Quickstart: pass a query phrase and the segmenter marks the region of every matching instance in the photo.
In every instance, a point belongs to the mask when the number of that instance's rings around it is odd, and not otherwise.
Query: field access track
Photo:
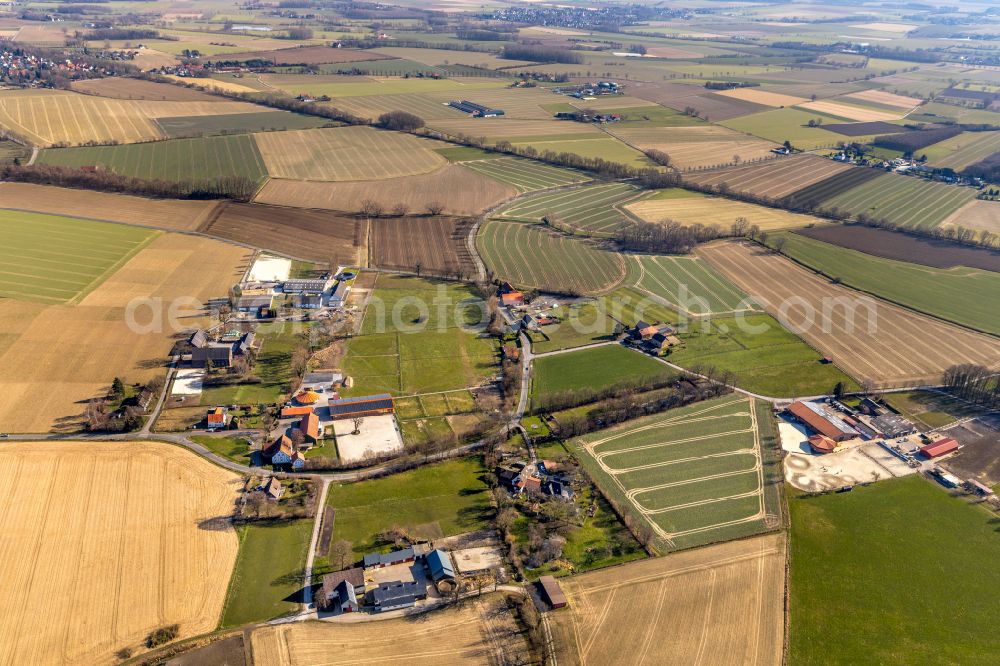
[[[709,533],[736,526],[760,529],[776,522],[776,516],[769,517],[765,501],[765,478],[758,419],[770,418],[753,399],[730,395],[634,421],[581,438],[577,447],[599,466],[598,481],[606,477],[613,485],[613,495],[623,497],[635,512],[649,523],[657,536],[670,548],[691,544],[684,537],[717,539]]]
[[[758,300],[787,327],[832,359],[841,368],[859,380],[870,380],[881,387],[940,381],[942,372],[952,364],[975,363],[1000,369],[1000,340],[956,327],[831,283],[781,256],[741,242],[723,242],[701,247],[697,253],[731,281]]]
[[[498,213],[497,217],[534,222],[540,221],[546,217],[550,218],[550,224],[557,228],[569,227],[572,231],[590,235],[606,235],[620,229],[630,218],[618,208],[622,204],[640,196],[640,192],[630,185],[622,183],[610,183],[584,186],[520,199]]]

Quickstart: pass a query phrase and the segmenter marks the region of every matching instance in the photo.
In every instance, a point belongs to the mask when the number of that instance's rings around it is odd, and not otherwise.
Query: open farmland
[[[478,160],[461,163],[466,167],[486,176],[515,187],[518,192],[528,192],[573,184],[590,180],[590,176],[582,172],[553,166],[525,159],[510,157],[499,157],[495,159]]]
[[[223,202],[218,211],[199,228],[200,232],[252,246],[267,249],[283,255],[330,265],[360,265],[367,256],[367,227],[365,222],[352,216],[345,216],[329,211],[302,209],[260,204],[246,204]]]
[[[77,144],[89,141],[110,141],[129,142],[161,138],[163,133],[135,101],[111,99],[54,90],[7,90],[0,97],[0,125],[36,145],[46,146],[58,143]]]
[[[796,107],[786,107],[720,121],[721,125],[778,143],[788,140],[798,149],[809,150],[822,146],[832,147],[844,140],[842,135],[817,127],[808,127],[808,121],[819,118],[826,122],[838,122],[835,118]]]
[[[959,171],[996,153],[1000,152],[1000,130],[991,132],[966,132],[932,145],[920,151],[921,155],[926,155],[930,164],[937,167],[947,167]]]
[[[68,443],[44,442],[6,443],[0,451],[0,465],[9,486],[2,510],[6,534],[0,545],[6,573],[0,580],[0,611],[7,620],[0,642],[0,662],[9,663],[88,665],[114,663],[116,651],[127,647],[139,653],[149,632],[166,625],[179,623],[182,638],[211,631],[217,625],[225,594],[226,583],[236,557],[238,540],[225,517],[231,514],[238,484],[237,477],[178,447],[149,441]]]
[[[225,101],[224,98],[212,96],[198,90],[140,79],[120,77],[105,78],[74,81],[72,85],[72,90],[78,92],[107,98],[137,100],[217,102]]]
[[[516,190],[509,185],[466,168],[462,165],[452,164],[429,174],[371,181],[317,182],[271,179],[257,194],[254,201],[279,205],[330,209],[355,212],[361,210],[363,202],[372,200],[388,211],[400,204],[407,206],[411,212],[422,213],[432,204],[444,205],[443,213],[454,215],[477,215],[516,194]]]
[[[676,378],[677,374],[672,368],[649,357],[617,344],[604,344],[570,352],[539,356],[533,362],[533,375],[531,381],[532,410],[550,409],[554,402],[563,402],[568,395],[577,400],[583,395],[598,394],[601,390],[613,387],[637,387],[666,384]]]
[[[807,101],[806,99],[800,97],[763,90],[756,88],[737,88],[730,90],[718,91],[714,94],[772,107],[777,107],[792,106]]]
[[[701,116],[713,121],[720,121],[737,118],[765,110],[766,106],[747,101],[712,93],[697,85],[668,82],[635,82],[629,84],[629,94],[679,111],[689,107],[695,109]]]
[[[867,137],[906,133],[912,131],[901,125],[897,125],[883,121],[876,121],[865,123],[824,123],[823,127],[825,130],[834,132],[849,137]]]
[[[903,663],[927,666],[948,662],[956,664],[988,664],[1000,650],[1000,636],[993,630],[1000,573],[994,564],[1000,556],[995,515],[983,506],[971,505],[966,497],[954,497],[917,475],[855,488],[853,492],[815,497],[793,494],[788,501],[792,522],[790,545],[789,652],[788,663],[809,666],[843,666],[860,663]],[[962,613],[951,612],[956,599],[962,599]],[[920,562],[921,566],[900,566],[899,562]]]
[[[0,183],[0,207],[56,215],[75,216],[85,211],[87,218],[182,231],[195,230],[210,216],[220,202],[214,201],[157,199],[127,195],[13,182]]]
[[[895,107],[906,110],[909,110],[923,103],[922,99],[912,97],[908,97],[880,90],[865,90],[844,95],[846,98],[859,100],[876,104]]]
[[[887,174],[882,170],[857,167],[848,167],[793,191],[784,198],[784,203],[790,206],[806,204],[817,206],[862,184],[878,180]]]
[[[714,125],[671,127],[632,127],[626,126],[610,128],[610,132],[627,143],[642,150],[662,150],[670,156],[672,165],[680,169],[691,169],[733,163],[736,157],[745,162],[770,156],[775,145],[752,136]]]
[[[555,154],[568,153],[589,159],[600,159],[639,168],[651,168],[655,166],[641,151],[609,134],[600,136],[572,137],[543,137],[532,139],[516,140],[513,145],[522,148],[531,147],[543,155],[548,151]]]
[[[943,221],[942,226],[962,226],[967,228],[990,231],[994,233],[1000,233],[1000,203],[994,201],[976,200],[968,202]]]
[[[864,122],[885,121],[901,119],[905,114],[902,110],[895,112],[840,102],[824,100],[799,104],[797,108],[820,112],[828,115],[853,121]]]
[[[546,218],[552,226],[560,229],[569,228],[574,233],[589,235],[610,235],[629,222],[628,215],[621,210],[621,205],[642,195],[637,189],[630,185],[621,183],[591,185],[521,198],[497,213],[497,217],[536,222]]]
[[[943,323],[836,285],[778,255],[745,243],[725,242],[701,248],[698,253],[730,280],[756,298],[785,325],[832,359],[839,366],[856,378],[869,380],[878,385],[891,386],[915,382],[938,381],[942,372],[952,364],[975,363],[1000,368],[1000,341]]]
[[[81,298],[124,264],[155,237],[155,232],[118,224],[16,211],[0,210],[0,247],[5,248],[0,260],[0,296],[50,303],[65,303]]]
[[[409,217],[376,219],[371,222],[371,242],[370,265],[375,267],[450,276],[459,275],[469,277],[476,269],[468,247],[469,233],[474,221],[468,218],[438,217]]]
[[[769,535],[707,547],[575,576],[561,582],[570,606],[551,615],[559,664],[600,666],[611,663],[704,664],[754,664],[758,666],[781,665],[784,630],[784,584],[785,536]]]
[[[636,288],[668,303],[670,307],[687,316],[700,316],[756,309],[750,299],[732,284],[720,276],[703,261],[695,257],[644,255],[626,255],[629,259],[629,276],[627,280]]]
[[[171,138],[175,138],[289,130],[297,130],[332,126],[332,122],[323,118],[283,111],[274,110],[249,113],[223,114],[207,116],[179,116],[157,119],[158,125]]]
[[[114,376],[120,377],[127,383],[146,382],[163,374],[175,332],[169,322],[169,308],[180,298],[206,303],[209,299],[225,297],[233,283],[242,276],[250,251],[214,240],[178,234],[160,234],[75,305],[47,305],[11,299],[0,299],[0,422],[11,432],[33,432],[78,430],[79,416],[90,399],[105,395]],[[207,321],[199,307],[183,305],[177,313],[182,327],[197,327]],[[126,307],[135,299],[155,299],[135,310],[136,328],[126,322]],[[156,328],[155,315],[163,315],[161,331]]]
[[[502,598],[494,595],[479,598],[453,608],[439,611],[426,621],[414,618],[399,618],[376,622],[338,623],[308,622],[262,627],[255,630],[251,637],[253,663],[268,666],[308,666],[342,664],[400,664],[447,666],[514,663],[528,653],[528,646],[515,617]]]
[[[275,65],[312,65],[336,63],[343,63],[389,59],[390,57],[368,50],[360,51],[321,45],[248,52],[232,53],[226,54],[225,59],[229,61],[266,60]]]
[[[698,173],[686,174],[683,179],[702,185],[726,185],[732,192],[748,192],[756,195],[777,199],[791,195],[798,191],[845,171],[850,170],[851,166],[809,154],[798,154],[791,156],[758,164],[748,165]]]
[[[663,198],[652,198],[626,205],[627,210],[640,218],[649,222],[657,222],[667,219],[686,225],[702,224],[707,225],[716,225],[727,231],[738,218],[745,218],[751,225],[755,225],[764,231],[802,227],[823,222],[817,218],[777,209],[720,197],[686,196],[672,196]]]
[[[368,127],[344,127],[329,129],[302,130],[277,133],[263,133],[254,135],[270,175],[276,178],[329,181],[375,180],[427,173],[442,167],[448,162],[433,150],[433,143],[402,133],[376,130]]]
[[[927,314],[978,330],[1000,336],[1000,315],[993,303],[996,294],[1000,294],[1000,272],[964,267],[937,269],[906,262],[880,258],[797,234],[785,234],[782,252],[794,260],[846,285]],[[920,239],[914,239],[915,243],[906,244],[904,239],[901,249],[915,247],[933,255],[934,246],[929,243],[920,248]],[[984,259],[992,258],[995,266],[1000,269],[1000,254],[985,253]],[[890,236],[883,241],[889,245],[895,238]]]
[[[176,181],[212,179],[224,176],[244,176],[258,182],[267,176],[264,162],[252,137],[245,135],[226,136],[180,139],[134,144],[48,149],[41,152],[37,163],[67,167],[100,166],[121,175],[147,179],[158,179]]]
[[[334,104],[337,108],[363,118],[368,118],[374,120],[384,113],[400,110],[415,114],[427,121],[450,120],[466,119],[468,115],[447,105],[446,101],[424,94],[413,93],[413,94],[379,95],[336,98]]]
[[[460,81],[454,78],[433,79],[428,77],[423,78],[363,77],[332,75],[312,75],[305,77],[294,74],[261,74],[258,79],[271,87],[279,88],[292,95],[307,94],[313,96],[328,95],[336,99],[331,104],[336,105],[340,99],[346,97],[445,92],[468,97],[476,90],[502,88],[508,85],[507,80],[499,78],[479,78]]]
[[[431,124],[433,129],[452,135],[460,134],[475,137],[485,137],[489,140],[528,141],[535,138],[539,140],[557,138],[599,138],[605,135],[600,130],[589,124],[558,120],[550,118],[542,120],[526,120],[499,118],[470,118],[466,113],[464,118],[455,120],[437,121]]]
[[[934,228],[962,206],[976,198],[977,191],[969,187],[962,187],[894,174],[883,174],[882,177],[865,182],[837,196],[823,201],[823,208],[835,208],[853,215],[866,215],[906,227]]]
[[[779,491],[775,482],[781,478],[780,463],[773,459],[774,436],[769,406],[748,398],[730,395],[632,421],[579,438],[572,445],[580,454],[582,462],[606,494],[651,528],[659,548],[672,550],[756,533],[781,525]]]
[[[606,291],[619,283],[625,275],[625,263],[621,255],[600,249],[588,242],[558,233],[541,225],[495,221],[489,221],[482,225],[476,239],[477,247],[488,269],[496,276],[523,287],[579,293],[589,293]]]

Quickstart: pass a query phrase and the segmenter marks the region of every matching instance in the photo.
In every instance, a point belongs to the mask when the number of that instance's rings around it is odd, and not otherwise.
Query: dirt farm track
[[[831,283],[779,255],[745,243],[725,242],[704,246],[697,253],[731,281],[758,300],[771,313],[857,379],[869,379],[879,385],[890,386],[940,380],[941,373],[952,364],[974,363],[1000,368],[1000,340],[956,327]],[[852,316],[845,304],[854,309]]]
[[[227,522],[214,526],[213,519],[230,514],[239,478],[178,447],[158,443],[38,442],[5,444],[0,451],[0,470],[7,481],[6,498],[0,509],[6,535],[0,541],[0,560],[5,564],[0,583],[0,664],[89,665],[115,663],[114,653],[127,646],[138,653],[148,632],[165,625],[179,623],[182,636],[196,635],[216,628],[238,547],[237,535]]]
[[[569,602],[568,608],[551,613],[559,666],[572,664],[725,665],[776,665],[782,662],[785,539],[781,533],[696,549],[564,579],[561,584]]]

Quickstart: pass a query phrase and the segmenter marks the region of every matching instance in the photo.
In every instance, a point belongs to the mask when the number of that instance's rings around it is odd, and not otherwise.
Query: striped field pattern
[[[641,255],[630,255],[629,260],[629,282],[640,290],[666,300],[675,308],[691,316],[722,314],[755,309],[747,300],[747,295],[721,276],[702,260],[692,257]]]
[[[523,193],[589,181],[590,177],[580,172],[547,165],[529,160],[512,157],[464,162],[464,166],[499,181],[513,186]]]
[[[5,248],[0,258],[0,296],[50,303],[63,303],[73,300],[95,286],[122,265],[155,236],[157,232],[124,225],[18,211],[0,211],[0,247]]]
[[[520,200],[500,212],[498,217],[529,221],[540,221],[545,217],[555,217],[560,228],[567,226],[585,234],[602,235],[612,233],[623,226],[629,217],[618,209],[620,205],[639,196],[639,191],[631,185],[620,183],[592,185],[542,194]]]
[[[542,225],[491,220],[481,226],[476,241],[478,250],[489,270],[497,276],[521,287],[575,293],[596,293],[606,291],[620,283],[625,274],[624,258],[619,254],[602,250],[585,241],[557,233]]]

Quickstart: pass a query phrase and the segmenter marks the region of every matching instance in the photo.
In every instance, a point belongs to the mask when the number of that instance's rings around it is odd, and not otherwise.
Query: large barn
[[[796,401],[787,409],[791,414],[811,430],[836,442],[845,441],[859,436],[859,432],[827,405],[815,402]]]
[[[377,395],[348,398],[335,398],[328,401],[330,418],[334,420],[392,414],[394,409],[394,398],[389,394],[377,394]]]

